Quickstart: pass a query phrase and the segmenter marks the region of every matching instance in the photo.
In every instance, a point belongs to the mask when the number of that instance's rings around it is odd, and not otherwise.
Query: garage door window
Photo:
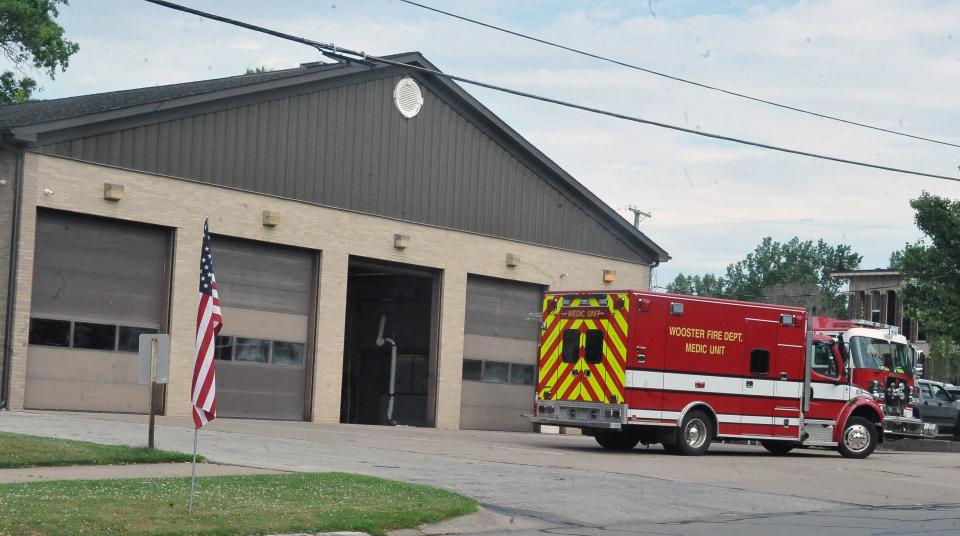
[[[216,336],[215,341],[214,359],[231,361],[233,357],[233,343],[234,345],[233,337],[227,336]]]
[[[112,325],[84,322],[74,322],[73,345],[74,348],[101,350],[114,350],[115,346],[116,332],[116,326]]]
[[[139,335],[144,334],[150,334],[159,332],[156,328],[151,328],[119,325],[52,319],[32,318],[30,324],[29,344],[33,345],[105,351],[114,351],[134,353],[139,352]]]
[[[482,363],[484,363],[480,360],[464,359],[463,364],[462,380],[481,381]]]
[[[234,357],[236,361],[257,362],[265,363],[269,362],[269,342],[261,339],[245,338],[236,337]]]
[[[304,363],[304,357],[305,345],[302,343],[297,343],[277,341],[272,341],[271,362],[276,365],[289,365],[302,366]]]
[[[37,345],[61,347],[69,347],[71,339],[71,321],[33,318],[30,324],[29,344],[33,345]]]
[[[215,340],[214,358],[218,360],[252,363],[270,364],[280,366],[304,366],[307,346],[303,343],[284,341],[273,341],[264,339],[227,336],[217,336]]]
[[[521,385],[533,385],[535,369],[534,365],[528,365],[505,362],[481,360],[465,359],[463,363],[463,369],[462,380],[477,381],[488,383],[493,383]]]
[[[484,364],[482,376],[482,381],[489,383],[509,383],[509,368],[510,364],[503,362],[485,361]]]
[[[152,328],[148,328],[125,326],[118,326],[118,351],[125,352],[139,352],[139,337],[143,334],[153,334],[158,331]]]
[[[531,385],[533,384],[534,365],[527,365],[511,364],[510,384]]]

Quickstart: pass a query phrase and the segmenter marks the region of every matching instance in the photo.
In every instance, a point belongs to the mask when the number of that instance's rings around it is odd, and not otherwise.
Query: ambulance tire
[[[761,445],[770,453],[778,456],[785,455],[794,449],[796,445],[788,442],[780,441],[761,441]]]
[[[698,456],[704,454],[708,449],[714,436],[713,423],[709,416],[701,410],[692,410],[686,414],[681,425],[676,432],[677,436],[674,444],[679,454],[690,456]]]
[[[877,430],[875,424],[866,418],[858,416],[851,416],[847,421],[840,439],[837,449],[843,457],[858,459],[862,459],[868,457],[874,450],[878,443]]]
[[[594,435],[595,439],[599,445],[608,450],[619,451],[624,452],[632,450],[639,443],[640,439],[639,435],[628,431],[599,431]]]

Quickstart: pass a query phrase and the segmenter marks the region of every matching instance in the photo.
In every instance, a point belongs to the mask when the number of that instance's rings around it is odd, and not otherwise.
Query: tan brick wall
[[[23,409],[28,346],[29,324],[31,305],[37,196],[45,197],[38,185],[38,170],[39,160],[35,155],[27,154],[23,166],[23,193],[21,209],[19,245],[16,279],[15,314],[12,337],[12,356],[10,366],[10,397],[8,405],[10,409]]]
[[[316,365],[314,369],[314,388],[312,418],[313,422],[328,423],[339,422],[343,360],[348,269],[348,256],[346,252],[328,249],[323,251],[321,259],[319,290],[316,319]]]
[[[21,240],[20,287],[17,318],[22,351],[16,353],[14,367],[22,371],[13,385],[21,407],[33,255],[35,214],[37,206],[144,222],[176,228],[171,330],[171,374],[167,405],[168,415],[189,414],[189,389],[196,307],[197,263],[204,215],[209,215],[212,233],[322,250],[317,318],[318,328],[313,421],[334,423],[339,419],[347,266],[349,255],[413,264],[443,270],[437,396],[437,426],[455,429],[459,423],[461,371],[467,273],[540,284],[555,289],[647,288],[650,268],[640,265],[550,248],[326,208],[298,202],[53,157],[30,154],[27,161],[27,191]],[[124,184],[126,196],[120,202],[102,200],[103,182]],[[273,229],[262,226],[262,210],[279,213],[281,223]],[[407,248],[399,251],[392,246],[395,232],[411,236]],[[602,283],[603,269],[616,270],[618,279],[612,286]],[[520,257],[520,264],[512,269],[504,265],[507,252]],[[43,195],[43,189],[53,190],[54,195]]]

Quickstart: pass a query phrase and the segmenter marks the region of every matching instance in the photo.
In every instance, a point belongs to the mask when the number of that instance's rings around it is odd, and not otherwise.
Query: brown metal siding
[[[191,115],[140,126],[118,126],[116,131],[39,146],[40,151],[116,166],[198,180],[214,184],[477,233],[640,262],[649,261],[620,233],[583,208],[590,205],[516,148],[501,142],[469,119],[463,109],[450,105],[422,82],[425,104],[417,118],[405,120],[392,105],[392,91],[398,75],[333,87],[315,87],[310,91],[234,106],[222,101],[219,109],[197,110]]]

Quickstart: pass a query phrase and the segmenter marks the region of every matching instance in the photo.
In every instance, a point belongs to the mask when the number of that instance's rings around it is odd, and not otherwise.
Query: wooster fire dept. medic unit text
[[[545,425],[578,427],[607,449],[628,450],[640,443],[661,443],[667,451],[691,455],[703,454],[715,439],[756,440],[773,453],[782,454],[798,447],[832,447],[848,458],[868,457],[884,438],[921,434],[908,413],[912,379],[907,374],[869,375],[875,384],[860,387],[854,361],[861,352],[850,349],[851,337],[837,338],[819,331],[817,347],[803,308],[637,291],[547,292],[543,301],[537,392],[532,421]],[[892,397],[898,429],[884,431],[884,391]],[[813,356],[815,347],[830,355]]]

